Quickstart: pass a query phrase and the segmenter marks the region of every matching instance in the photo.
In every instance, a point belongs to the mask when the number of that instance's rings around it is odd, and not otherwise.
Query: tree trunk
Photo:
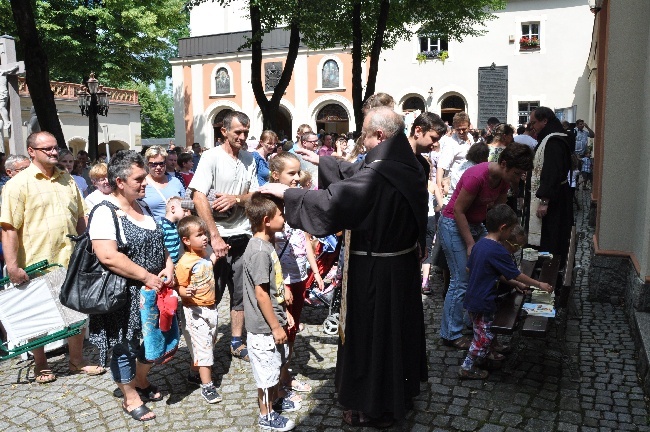
[[[263,128],[272,130],[277,133],[276,114],[279,112],[280,102],[291,80],[292,75],[297,57],[300,43],[300,29],[299,25],[300,19],[300,8],[302,1],[298,1],[297,11],[292,20],[290,27],[290,41],[286,61],[284,62],[282,74],[270,100],[267,98],[262,85],[262,43],[263,33],[261,25],[261,16],[259,8],[251,3],[250,7],[251,25],[253,42],[251,46],[252,50],[251,78],[254,95],[262,113],[263,121]]]
[[[378,15],[376,30],[370,55],[370,60],[368,77],[364,99],[365,100],[370,96],[375,93],[376,80],[378,71],[378,65],[387,24],[388,17],[390,6],[389,0],[382,0],[380,7],[379,17]]]
[[[48,62],[47,56],[41,45],[37,30],[31,1],[11,0],[12,13],[18,30],[18,34],[25,58],[26,81],[41,130],[51,132],[55,137],[59,147],[67,147],[59,120],[53,93],[50,86]],[[15,126],[19,127],[19,122]]]
[[[362,108],[364,100],[362,97],[363,88],[362,81],[362,37],[361,14],[361,0],[355,2],[353,6],[352,23],[353,34],[352,57],[353,66],[352,67],[352,93],[356,132],[362,131],[363,119]]]

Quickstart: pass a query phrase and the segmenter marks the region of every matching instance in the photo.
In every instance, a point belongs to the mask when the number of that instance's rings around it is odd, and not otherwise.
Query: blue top
[[[180,257],[181,241],[180,237],[178,233],[176,224],[170,221],[163,216],[158,222],[161,227],[163,231],[164,243],[165,247],[169,253],[174,264],[176,264]]]
[[[167,185],[162,189],[155,189],[152,185],[146,184],[145,195],[143,199],[149,207],[156,221],[157,221],[164,217],[166,213],[166,203],[169,198],[176,196],[183,198],[185,190],[182,184],[176,177],[166,174],[168,181]]]
[[[260,186],[267,183],[269,179],[270,172],[269,167],[267,160],[256,151],[253,151],[252,154],[256,163],[257,168],[257,172],[258,182]]]
[[[474,246],[467,263],[469,271],[469,280],[463,305],[468,312],[481,313],[496,313],[496,298],[497,292],[495,284],[502,274],[507,280],[515,279],[521,273],[517,267],[510,254],[501,243],[487,238],[481,238]]]

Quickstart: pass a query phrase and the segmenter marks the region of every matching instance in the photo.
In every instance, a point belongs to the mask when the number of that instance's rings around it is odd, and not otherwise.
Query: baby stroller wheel
[[[328,316],[325,320],[323,324],[323,330],[325,334],[331,335],[335,335],[338,333],[339,319],[339,313],[335,313]]]

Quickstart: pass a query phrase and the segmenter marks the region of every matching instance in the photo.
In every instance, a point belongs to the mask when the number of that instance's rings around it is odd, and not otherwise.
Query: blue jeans
[[[454,219],[442,216],[439,222],[438,233],[440,237],[442,246],[450,271],[450,284],[444,302],[440,333],[442,338],[453,341],[460,338],[464,323],[464,311],[463,304],[469,278],[466,270],[467,262],[467,247],[461,236]],[[486,236],[487,232],[483,224],[470,224],[470,231],[475,241]]]
[[[110,368],[113,379],[116,383],[125,384],[130,382],[135,378],[136,370],[136,357],[141,363],[146,363],[144,352],[144,347],[140,342],[139,338],[125,341],[114,346],[110,363]]]

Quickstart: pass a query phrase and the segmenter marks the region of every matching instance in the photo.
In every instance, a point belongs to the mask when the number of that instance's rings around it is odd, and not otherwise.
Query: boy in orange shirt
[[[213,350],[217,337],[218,314],[216,306],[215,283],[213,268],[216,261],[215,253],[209,253],[208,244],[207,228],[203,220],[195,216],[187,216],[178,222],[178,232],[186,251],[181,257],[176,266],[176,277],[178,281],[178,291],[182,300],[185,319],[184,337],[191,354],[192,361],[191,370],[188,376],[189,383],[200,385],[203,398],[210,404],[220,402],[222,399],[213,383],[211,368],[214,362]]]

